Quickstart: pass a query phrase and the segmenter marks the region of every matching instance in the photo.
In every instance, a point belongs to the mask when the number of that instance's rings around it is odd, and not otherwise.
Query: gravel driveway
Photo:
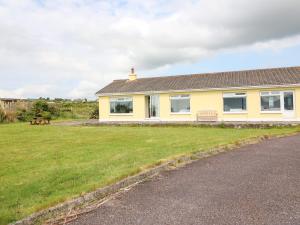
[[[268,140],[258,144],[243,147],[237,150],[225,153],[198,161],[179,169],[165,172],[149,181],[143,183],[107,202],[95,211],[80,217],[70,224],[103,225],[148,225],[152,224],[163,225],[250,225],[271,225],[300,224],[300,134],[290,137]]]

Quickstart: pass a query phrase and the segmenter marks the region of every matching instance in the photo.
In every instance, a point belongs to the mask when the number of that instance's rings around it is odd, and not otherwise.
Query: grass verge
[[[0,224],[5,224],[22,218],[34,212],[109,184],[163,161],[181,155],[200,151],[205,152],[216,147],[235,144],[241,141],[263,136],[269,136],[290,134],[300,131],[299,127],[290,127],[263,129],[202,128],[198,127],[130,127],[125,126],[115,127],[110,126],[96,127],[30,126],[26,124],[12,124],[0,125],[0,209]]]

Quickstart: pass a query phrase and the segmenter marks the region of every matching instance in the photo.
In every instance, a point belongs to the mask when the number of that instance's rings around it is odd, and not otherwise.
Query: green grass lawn
[[[141,169],[168,158],[197,151],[206,151],[212,147],[229,144],[241,140],[264,135],[276,135],[296,132],[300,128],[245,129],[180,127],[94,127],[32,126],[25,124],[14,124],[0,125],[0,224],[5,224],[22,218],[34,212],[108,184],[141,170]]]

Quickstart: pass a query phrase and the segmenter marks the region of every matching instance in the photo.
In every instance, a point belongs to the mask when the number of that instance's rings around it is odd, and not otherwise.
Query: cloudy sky
[[[0,0],[0,97],[38,97],[95,98],[94,93],[114,79],[126,78],[133,65],[139,77],[178,74],[182,74],[258,68],[300,65],[300,0],[178,0],[116,0]]]

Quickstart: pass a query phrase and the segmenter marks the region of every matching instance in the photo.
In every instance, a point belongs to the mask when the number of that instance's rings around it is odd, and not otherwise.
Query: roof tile
[[[173,91],[199,89],[228,88],[238,87],[261,86],[286,85],[293,85],[300,84],[300,67],[287,67],[285,68],[280,68],[264,69],[240,71],[228,72],[212,73],[196,74],[188,75],[168,76],[162,77],[140,78],[133,81],[123,80],[115,80],[111,83],[96,93],[99,94],[129,93],[138,92],[165,91]]]

